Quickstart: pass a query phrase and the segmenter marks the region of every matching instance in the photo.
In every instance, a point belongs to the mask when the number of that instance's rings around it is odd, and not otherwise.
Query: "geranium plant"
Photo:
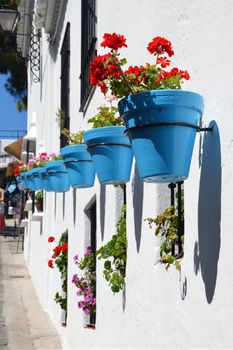
[[[127,248],[126,225],[126,206],[123,204],[120,217],[116,225],[116,233],[109,242],[97,250],[96,253],[98,259],[105,259],[104,266],[103,275],[106,280],[114,293],[116,293],[123,289],[125,283],[125,279],[127,256]]]
[[[179,244],[179,240],[178,229],[179,225],[178,208],[175,206],[170,206],[164,210],[164,212],[158,215],[154,218],[149,218],[145,219],[148,223],[151,229],[154,223],[156,226],[155,235],[163,238],[160,248],[160,262],[165,264],[167,270],[169,266],[174,265],[180,271],[180,260],[183,256],[183,251],[184,235],[181,236],[182,247],[182,251],[178,253],[177,248]],[[184,193],[182,189],[181,217],[181,224],[184,225]],[[174,249],[174,254],[171,253]]]
[[[121,98],[131,94],[142,92],[149,90],[170,89],[180,89],[184,79],[188,80],[190,77],[187,70],[181,70],[177,67],[169,68],[171,62],[169,58],[173,56],[174,52],[170,41],[160,36],[154,38],[148,43],[147,50],[154,56],[154,62],[151,64],[147,63],[143,65],[135,66],[129,66],[126,70],[124,67],[127,63],[126,58],[120,58],[119,50],[123,47],[127,47],[125,36],[114,33],[113,34],[105,33],[101,45],[102,47],[111,49],[108,53],[103,55],[99,55],[90,63],[90,83],[94,86],[100,87],[102,93],[106,94],[110,90],[111,94],[118,98]]]
[[[95,254],[91,251],[91,247],[87,245],[83,258],[79,258],[77,254],[74,258],[74,262],[82,272],[81,274],[74,274],[72,279],[72,283],[78,288],[77,292],[77,296],[83,299],[77,302],[78,307],[82,309],[85,314],[95,314],[96,310],[96,300],[95,296],[96,284],[95,259]]]
[[[68,237],[65,231],[61,236],[61,237],[58,244],[53,249],[53,253],[52,257],[48,261],[48,266],[53,269],[54,267],[54,262],[61,274],[62,286],[61,285],[62,291],[62,296],[58,291],[55,295],[55,299],[56,303],[59,303],[62,310],[67,311],[67,273],[68,251],[68,240],[67,242]],[[55,238],[51,235],[48,239],[49,244],[50,243],[55,242]]]

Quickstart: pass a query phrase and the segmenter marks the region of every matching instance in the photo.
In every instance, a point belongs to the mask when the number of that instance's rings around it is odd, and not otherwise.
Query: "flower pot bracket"
[[[67,171],[52,171],[48,170],[50,171],[47,170],[48,175],[53,174],[67,174]]]
[[[120,143],[110,143],[100,142],[102,143],[97,143],[90,145],[88,145],[87,149],[88,151],[92,148],[99,146],[123,146],[131,148],[131,145],[130,144]],[[126,130],[124,133],[126,134]]]
[[[81,160],[75,160],[65,161],[64,159],[64,163],[66,164],[73,163],[84,162],[88,162],[92,163],[94,161],[90,160],[83,160],[79,159]]]
[[[190,123],[180,122],[160,122],[158,123],[154,123],[142,125],[139,125],[127,128],[126,129],[124,132],[125,135],[129,135],[127,134],[132,130],[136,130],[136,129],[152,127],[167,126],[179,126],[190,127],[196,129],[197,132],[204,132],[208,131],[211,132],[213,131],[213,127],[201,127]]]

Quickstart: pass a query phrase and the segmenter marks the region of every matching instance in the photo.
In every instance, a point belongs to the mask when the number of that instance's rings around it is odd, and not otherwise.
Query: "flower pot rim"
[[[67,153],[76,151],[77,152],[85,152],[87,150],[87,146],[86,143],[81,143],[83,144],[74,144],[66,146],[60,149],[60,153],[62,156],[67,154]]]
[[[64,165],[64,164],[63,160],[53,160],[55,161],[51,161],[47,162],[45,168],[48,169],[46,168],[51,168],[55,166]]]
[[[149,90],[132,94],[122,98],[118,103],[119,104],[124,100],[139,99],[143,96],[145,97],[153,95],[176,95],[183,94],[195,95],[203,100],[203,96],[200,94],[196,92],[187,90],[177,89],[163,89],[159,90]]]

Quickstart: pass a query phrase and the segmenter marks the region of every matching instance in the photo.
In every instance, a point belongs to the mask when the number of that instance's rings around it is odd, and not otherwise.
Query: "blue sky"
[[[27,113],[25,112],[18,112],[16,108],[16,100],[8,93],[4,87],[4,84],[6,80],[6,75],[0,75],[0,138],[4,138],[1,136],[3,135],[2,130],[26,130],[27,126]]]

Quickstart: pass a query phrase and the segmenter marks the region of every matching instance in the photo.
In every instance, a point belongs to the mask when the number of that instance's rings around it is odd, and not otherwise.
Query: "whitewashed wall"
[[[107,242],[112,235],[121,199],[114,186],[100,187],[97,180],[92,189],[71,190],[64,195],[46,194],[46,207],[41,235],[38,223],[31,223],[30,242],[26,247],[30,248],[28,264],[42,305],[49,313],[61,336],[65,349],[158,348],[172,349],[193,348],[232,348],[233,340],[232,326],[233,322],[233,271],[232,262],[233,233],[232,215],[233,209],[233,188],[232,184],[233,166],[233,81],[232,76],[233,54],[233,2],[229,0],[166,0],[162,1],[154,0],[98,0],[97,13],[98,44],[105,32],[114,32],[126,35],[128,48],[122,51],[122,56],[126,55],[131,65],[153,61],[146,49],[147,44],[155,35],[163,36],[172,41],[175,50],[174,65],[189,71],[192,79],[183,88],[201,93],[205,98],[204,126],[214,120],[214,133],[197,135],[189,178],[185,183],[185,242],[181,276],[172,266],[168,272],[161,266],[155,263],[159,253],[159,242],[143,220],[149,216],[155,216],[168,202],[165,186],[141,183],[133,167],[131,181],[127,186],[127,221],[128,253],[125,308],[122,293],[114,296],[102,278],[101,263],[97,264],[97,317],[96,330],[83,329],[83,314],[78,308],[75,288],[70,283],[68,293],[68,317],[66,329],[60,326],[61,311],[52,299],[60,284],[57,271],[46,268],[51,249],[47,242],[47,236],[55,235],[58,240],[62,232],[69,230],[69,282],[76,271],[72,256],[84,252],[85,215],[83,210],[95,194],[97,199],[97,245]],[[69,0],[58,47],[50,48],[44,36],[42,44],[43,67],[41,84],[31,84],[29,96],[29,118],[34,110],[37,116],[38,137],[37,144],[43,142],[45,151],[59,151],[59,133],[55,120],[60,101],[60,50],[67,21],[71,22],[71,89],[70,93],[71,127],[73,131],[86,127],[86,120],[96,113],[96,107],[104,101],[97,90],[84,117],[79,111],[80,103],[80,58],[81,34],[80,1]],[[186,281],[187,292],[183,293]]]

